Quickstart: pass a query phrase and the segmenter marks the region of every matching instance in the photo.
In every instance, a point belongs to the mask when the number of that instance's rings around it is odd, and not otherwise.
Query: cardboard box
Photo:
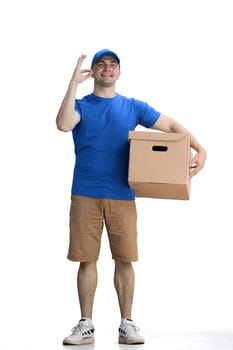
[[[190,181],[189,177],[190,145],[190,135],[174,133],[149,132],[133,131],[129,131],[130,152],[129,159],[129,166],[128,179],[129,185],[134,191],[136,197],[145,197],[171,199],[186,200],[190,199]]]

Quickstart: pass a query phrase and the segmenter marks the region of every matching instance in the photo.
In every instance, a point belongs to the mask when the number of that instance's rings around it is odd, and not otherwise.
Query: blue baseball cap
[[[116,53],[112,51],[107,49],[103,49],[103,50],[98,51],[94,56],[92,60],[91,67],[92,68],[95,63],[103,56],[110,56],[114,58],[118,63],[120,66],[120,60]]]

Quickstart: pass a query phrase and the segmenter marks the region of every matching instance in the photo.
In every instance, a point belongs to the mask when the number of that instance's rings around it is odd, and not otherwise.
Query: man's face
[[[109,56],[103,56],[94,64],[93,69],[93,77],[97,83],[103,86],[111,86],[115,84],[116,80],[118,80],[120,75],[120,68],[118,63],[113,57]]]

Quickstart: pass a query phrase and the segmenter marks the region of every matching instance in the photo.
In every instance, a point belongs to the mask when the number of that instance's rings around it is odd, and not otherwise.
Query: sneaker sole
[[[63,341],[63,345],[75,345],[90,344],[94,343],[94,338],[85,338],[87,339],[75,340],[77,341],[73,340],[65,340]]]
[[[139,344],[143,344],[145,343],[144,339],[138,339],[132,340],[121,337],[119,337],[118,342],[120,344],[135,345]]]

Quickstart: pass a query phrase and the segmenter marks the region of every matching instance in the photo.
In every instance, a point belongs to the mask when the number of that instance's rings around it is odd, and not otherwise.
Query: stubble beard
[[[101,87],[113,87],[115,85],[115,81],[97,81],[97,84]]]

